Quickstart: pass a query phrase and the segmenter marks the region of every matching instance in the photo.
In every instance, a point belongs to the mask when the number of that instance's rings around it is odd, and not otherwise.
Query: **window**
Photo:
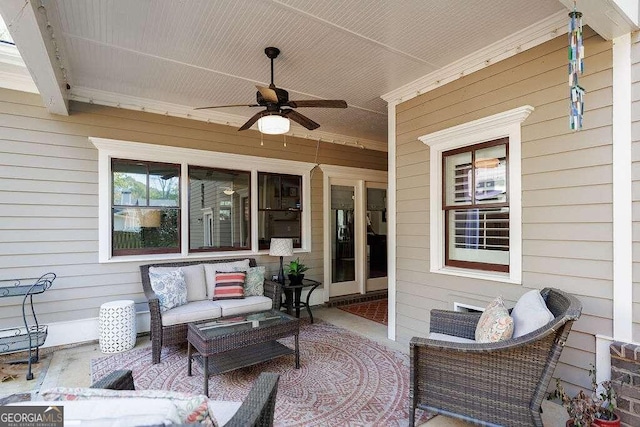
[[[290,237],[294,239],[296,252],[310,251],[311,243],[310,174],[315,165],[311,163],[174,147],[90,137],[90,140],[99,151],[99,262],[122,262],[188,258],[197,259],[232,251],[239,256],[254,256],[269,247],[271,237]],[[228,165],[240,165],[242,169],[228,169]]]
[[[113,159],[111,168],[112,174],[112,255],[168,253],[180,252],[180,200],[179,189],[180,165]]]
[[[191,252],[221,250],[245,250],[250,248],[250,172],[189,166],[189,247]]]
[[[503,138],[498,140],[476,145],[443,152],[442,156],[444,176],[443,183],[443,207],[445,223],[445,265],[458,267],[507,272],[509,271],[509,214],[507,177],[508,155],[508,138]]]
[[[302,180],[301,176],[259,172],[258,177],[258,223],[259,249],[268,249],[271,238],[293,238],[294,248],[300,248],[302,243]]]
[[[521,151],[521,124],[535,108],[527,105],[429,134],[418,138],[430,148],[429,209],[430,244],[429,252],[430,272],[521,284],[522,268]]]

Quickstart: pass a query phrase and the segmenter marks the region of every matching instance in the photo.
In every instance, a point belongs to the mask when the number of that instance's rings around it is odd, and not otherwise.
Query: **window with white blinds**
[[[508,137],[449,151],[442,152],[443,172],[443,207],[445,223],[445,265],[456,267],[505,272],[509,272],[509,221],[508,172]]]

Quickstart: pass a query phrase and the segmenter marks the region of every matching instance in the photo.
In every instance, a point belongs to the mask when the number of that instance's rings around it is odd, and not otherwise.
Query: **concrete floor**
[[[90,385],[90,360],[103,355],[97,342],[67,347],[53,351],[45,348],[41,350],[40,362],[34,365],[34,380],[29,381],[25,380],[26,365],[8,365],[4,362],[11,359],[8,355],[0,358],[0,373],[9,371],[16,374],[17,378],[0,383],[0,397],[16,393],[22,393],[31,392],[36,399],[38,391],[58,386],[73,387],[85,387]],[[387,327],[335,308],[316,307],[312,309],[315,317],[360,334],[377,342],[399,351],[408,353],[409,347],[387,339]],[[543,417],[544,425],[548,427],[563,427],[567,418],[565,410],[559,405],[544,401],[543,406]],[[429,427],[463,427],[471,424],[444,416],[436,416],[422,426]],[[136,348],[141,348],[151,345],[148,336],[138,337]]]

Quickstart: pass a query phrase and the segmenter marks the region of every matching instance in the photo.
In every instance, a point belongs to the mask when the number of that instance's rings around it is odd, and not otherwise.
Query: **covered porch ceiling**
[[[2,0],[0,12],[48,109],[55,114],[69,114],[68,99],[239,126],[261,109],[244,107],[209,110],[192,110],[200,106],[255,103],[255,86],[270,84],[269,62],[263,48],[276,45],[282,53],[275,61],[275,85],[289,91],[291,99],[345,99],[348,109],[301,108],[297,110],[322,125],[316,132],[293,125],[292,135],[386,151],[387,139],[387,102],[380,97],[403,88],[412,91],[411,83],[445,70],[458,75],[473,67],[469,58],[481,65],[528,47],[527,40],[540,42],[561,34],[567,22],[565,1],[551,0],[526,1],[438,0],[383,1],[357,0],[233,0],[156,0],[85,0]]]

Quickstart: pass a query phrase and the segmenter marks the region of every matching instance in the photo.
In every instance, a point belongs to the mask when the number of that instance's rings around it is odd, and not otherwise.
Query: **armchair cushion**
[[[480,343],[485,343],[502,341],[512,337],[514,328],[514,322],[504,304],[503,298],[500,296],[490,303],[480,317],[475,333],[475,340]]]
[[[464,343],[475,343],[476,341],[468,338],[460,337],[453,335],[431,332],[428,337],[430,339],[441,341],[453,342]]]
[[[183,271],[179,269],[166,272],[158,272],[149,270],[149,275],[150,283],[153,290],[158,297],[161,311],[165,311],[175,307],[183,305],[187,303],[187,289]]]
[[[516,338],[525,335],[538,329],[544,326],[551,321],[554,320],[554,316],[548,308],[543,298],[538,290],[531,290],[520,297],[511,313],[514,321],[514,330],[513,337]]]
[[[153,425],[179,425],[185,423],[178,413],[178,408],[169,400],[141,398],[119,399],[116,410],[113,400],[100,399],[92,400],[69,400],[56,402],[53,406],[64,406],[64,425],[87,425],[103,427],[123,427],[129,425],[138,425],[142,426]],[[35,402],[29,401],[12,404],[12,406],[43,406],[44,402]]]
[[[187,290],[187,302],[204,300],[207,298],[206,289],[206,282],[203,264],[196,264],[194,265],[187,265],[180,267],[150,267],[149,272],[165,273],[181,269],[183,271]]]
[[[174,405],[181,423],[185,424],[198,423],[209,425],[218,425],[209,410],[208,399],[206,395],[191,395],[177,392],[161,390],[114,390],[91,388],[77,388],[57,387],[43,392],[41,396],[46,401],[95,401],[101,401],[107,399],[120,399],[117,406],[119,413],[122,406],[131,401],[143,399],[152,402],[156,405],[164,406],[156,402],[168,402]],[[110,406],[113,413],[113,402]],[[120,413],[113,415],[121,417]]]

